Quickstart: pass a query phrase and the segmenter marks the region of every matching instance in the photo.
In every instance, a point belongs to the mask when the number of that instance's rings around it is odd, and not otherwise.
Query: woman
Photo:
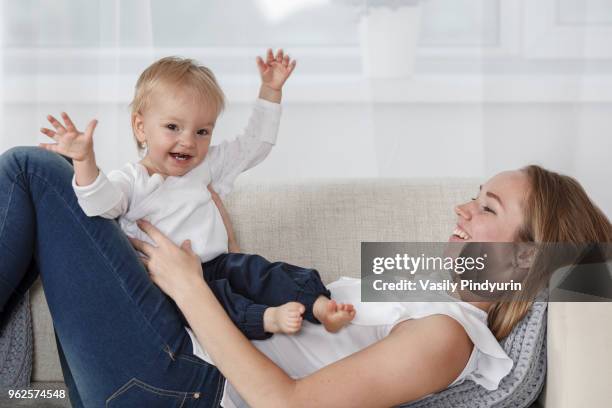
[[[0,307],[4,310],[9,299],[21,295],[40,272],[56,332],[61,362],[73,406],[165,406],[178,405],[217,406],[224,380],[215,368],[192,354],[193,346],[176,307],[151,280],[124,236],[113,221],[87,217],[81,212],[71,187],[72,168],[60,156],[35,148],[14,148],[0,156]],[[232,324],[202,279],[201,265],[186,243],[178,248],[145,222],[141,227],[159,245],[155,248],[134,240],[133,244],[149,257],[144,261],[155,283],[174,299],[215,364],[251,406],[387,406],[418,399],[449,386],[465,368],[474,345],[461,325],[448,316],[438,315],[401,322],[381,341],[299,380],[292,379],[250,344]],[[471,241],[611,242],[612,226],[574,180],[532,166],[525,170],[502,173],[487,181],[477,199],[457,207],[458,225]],[[488,312],[489,326],[498,338],[504,337],[528,310],[529,305],[477,303],[473,305]]]

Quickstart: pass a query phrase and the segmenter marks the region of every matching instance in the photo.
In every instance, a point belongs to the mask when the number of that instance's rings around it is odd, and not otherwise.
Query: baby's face
[[[200,164],[205,158],[209,148],[216,119],[216,113],[209,104],[193,91],[178,87],[168,88],[154,92],[149,106],[142,115],[138,115],[133,121],[138,139],[147,143],[147,153],[142,162],[150,173],[157,173],[166,176],[182,176]]]

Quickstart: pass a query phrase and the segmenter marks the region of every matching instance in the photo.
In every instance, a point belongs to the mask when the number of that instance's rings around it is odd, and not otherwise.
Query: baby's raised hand
[[[97,124],[97,120],[91,120],[84,132],[77,130],[75,126],[67,114],[63,111],[62,116],[64,121],[64,125],[51,115],[46,116],[48,120],[55,129],[55,131],[47,128],[41,128],[41,132],[55,141],[57,143],[42,143],[38,146],[71,158],[76,161],[84,161],[89,159],[93,159],[94,154],[93,147],[93,134]]]
[[[278,50],[274,57],[272,49],[268,49],[265,62],[259,55],[256,60],[262,81],[262,85],[276,91],[280,91],[285,82],[291,74],[296,66],[296,60],[291,60],[289,56],[284,54],[282,49]]]

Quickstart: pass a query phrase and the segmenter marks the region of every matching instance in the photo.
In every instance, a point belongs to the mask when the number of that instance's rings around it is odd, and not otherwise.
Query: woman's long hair
[[[517,241],[544,244],[550,243],[570,246],[574,244],[583,248],[588,244],[612,242],[612,224],[599,208],[592,202],[580,184],[573,178],[550,171],[535,165],[531,165],[521,169],[528,177],[530,189],[525,205],[525,221],[518,233]],[[532,301],[495,302],[490,308],[488,314],[488,326],[499,341],[503,339],[526,314],[532,305]],[[562,259],[540,254],[535,257],[529,272],[525,285],[538,281],[548,280],[552,272],[564,264]]]

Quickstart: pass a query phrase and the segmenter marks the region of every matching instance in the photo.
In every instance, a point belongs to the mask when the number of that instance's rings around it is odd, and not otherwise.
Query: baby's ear
[[[144,129],[144,123],[143,116],[139,113],[133,113],[132,116],[132,125],[133,131],[136,137],[139,142],[144,142],[145,140]]]

